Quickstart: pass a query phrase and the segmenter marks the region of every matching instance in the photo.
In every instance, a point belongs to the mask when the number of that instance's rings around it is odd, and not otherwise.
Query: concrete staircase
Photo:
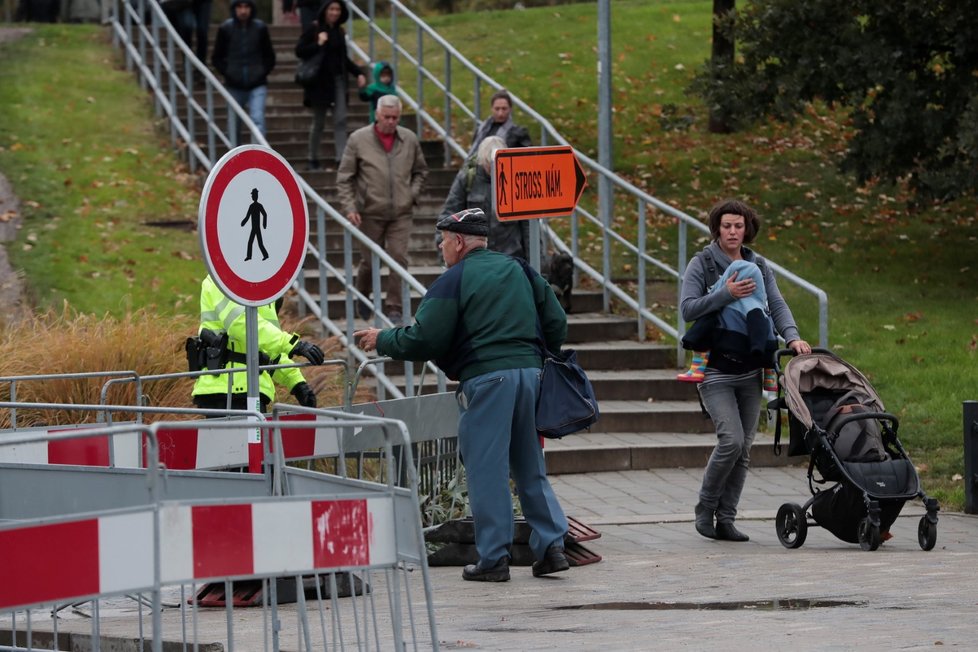
[[[600,403],[601,420],[588,432],[545,443],[547,462],[551,474],[671,467],[704,467],[715,440],[711,421],[702,414],[694,385],[676,382],[674,345],[637,342],[635,319],[603,313],[601,292],[575,289],[567,346],[578,351],[579,361],[589,373]],[[296,61],[292,50],[299,35],[297,26],[271,26],[278,57],[277,67],[270,79],[266,115],[269,142],[329,203],[336,199],[335,170],[308,171],[306,144],[312,114],[302,106],[302,91],[292,82]],[[433,240],[434,222],[456,173],[444,160],[444,146],[438,141],[423,142],[430,172],[423,198],[413,220],[415,228],[411,241],[411,272],[427,286],[442,272]],[[787,458],[772,456],[769,436],[759,434],[752,458],[753,465],[784,464]],[[351,131],[368,123],[368,108],[351,89],[348,126]],[[342,231],[332,223],[327,228],[327,257],[335,264],[342,265]],[[328,284],[329,315],[338,317],[344,314],[345,291],[339,282],[331,278]],[[319,156],[324,163],[332,159],[334,136],[328,119]],[[318,272],[311,260],[303,274],[308,292],[318,296]],[[403,374],[403,365],[388,362],[386,374]],[[435,391],[430,377],[424,391]],[[413,127],[409,114],[401,122]]]

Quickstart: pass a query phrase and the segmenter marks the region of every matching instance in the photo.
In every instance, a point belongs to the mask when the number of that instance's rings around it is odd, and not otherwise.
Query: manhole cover
[[[862,606],[866,603],[859,601],[823,599],[819,598],[805,599],[790,599],[781,599],[742,601],[690,602],[611,602],[555,607],[561,610],[763,610],[769,611],[790,610],[802,610],[820,608]]]

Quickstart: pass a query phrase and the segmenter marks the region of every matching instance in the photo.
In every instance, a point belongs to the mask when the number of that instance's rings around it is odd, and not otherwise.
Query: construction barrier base
[[[237,607],[260,607],[269,601],[269,597],[263,595],[265,583],[261,580],[241,580],[232,582],[232,606]],[[195,599],[198,607],[225,607],[227,599],[225,582],[215,582],[204,585],[193,598],[188,598],[188,604],[193,604]],[[304,596],[310,600],[317,598],[317,578],[319,585],[319,594],[324,600],[333,596],[328,575],[321,575],[317,577],[303,576],[302,581]],[[353,577],[353,589],[358,597],[364,594],[365,584],[358,575],[347,573],[336,573],[337,598],[352,596],[350,578]],[[276,598],[278,604],[289,604],[297,602],[296,582],[294,577],[280,577],[275,579]],[[366,592],[370,593],[370,586],[366,583]]]
[[[443,544],[428,556],[428,566],[462,566],[480,561],[475,546],[474,522],[470,518],[449,521],[426,533],[425,538],[428,543]],[[565,553],[571,566],[579,566],[601,561],[602,557],[581,545],[581,541],[590,541],[601,537],[601,533],[575,519],[568,517],[569,529],[565,539]],[[523,517],[514,520],[514,538],[510,553],[512,566],[530,566],[535,559],[528,544],[531,529]]]

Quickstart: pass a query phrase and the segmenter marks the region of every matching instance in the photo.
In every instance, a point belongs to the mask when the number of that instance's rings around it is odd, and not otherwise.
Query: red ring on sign
[[[240,303],[255,306],[267,304],[282,294],[293,281],[301,266],[304,258],[308,236],[308,222],[305,199],[292,170],[282,159],[270,152],[256,147],[242,151],[225,161],[215,175],[207,190],[204,223],[206,252],[215,281],[234,299]],[[220,247],[217,220],[220,202],[227,187],[238,174],[249,169],[260,169],[270,174],[279,182],[288,199],[293,221],[293,236],[286,259],[275,273],[263,281],[249,281],[236,274],[230,266]]]

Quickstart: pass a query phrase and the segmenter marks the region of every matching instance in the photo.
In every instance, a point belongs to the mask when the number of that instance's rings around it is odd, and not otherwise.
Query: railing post
[[[154,54],[153,59],[153,69],[157,84],[158,86],[161,75],[161,60],[159,55],[160,39],[160,27],[158,17],[154,11],[151,18],[150,27],[153,43],[151,50]],[[162,116],[162,104],[158,95],[154,93],[154,106],[156,117],[159,118]],[[145,59],[143,64],[146,65]]]
[[[421,109],[424,105],[424,96],[423,55],[424,57],[423,31],[419,24],[416,31],[417,37],[417,51],[416,58],[417,62],[416,69],[416,98],[418,109],[416,118],[417,126],[417,134],[421,139],[422,131],[422,123],[420,115]],[[446,154],[448,150],[448,145],[446,140],[445,145]]]
[[[328,278],[326,270],[326,228],[325,211],[322,207],[317,205],[316,212],[317,244],[317,251],[318,280],[320,300],[321,321],[324,326],[329,317],[328,310]]]
[[[188,162],[191,172],[196,171],[196,158],[190,145],[198,140],[195,131],[195,124],[193,104],[195,100],[194,96],[193,69],[191,58],[189,56],[184,58],[184,73],[186,93],[186,125],[188,133],[188,141],[187,146]]]
[[[452,74],[451,55],[449,51],[445,49],[445,87],[446,89],[444,103],[444,122],[443,127],[446,134],[452,135],[452,108],[451,104],[452,84]],[[450,160],[450,152],[446,143],[446,166]]]
[[[172,38],[168,38],[166,54],[169,68],[167,91],[167,96],[169,100],[170,110],[170,114],[167,116],[170,127],[171,144],[175,146],[177,142],[177,131],[174,123],[178,116],[176,112],[176,80],[174,75],[175,69],[175,60],[174,43]],[[159,77],[156,82],[159,83]]]
[[[598,0],[598,54],[599,76],[598,105],[599,109],[598,124],[599,164],[609,171],[613,169],[612,129],[611,52],[610,0]],[[613,186],[606,173],[602,172],[599,177],[598,191],[599,213],[603,230],[602,274],[604,278],[603,285],[603,308],[605,312],[610,312],[611,258],[612,239],[607,235],[613,222],[614,201],[613,196]]]
[[[645,341],[646,336],[645,321],[641,313],[646,307],[646,265],[645,261],[646,239],[646,207],[644,202],[639,199],[638,206],[638,229],[636,246],[638,250],[637,271],[637,288],[639,309],[638,320],[638,337],[639,341]]]
[[[353,239],[350,229],[343,229],[343,259],[344,271],[347,287],[355,287],[355,283],[353,269]],[[349,343],[353,344],[354,320],[355,316],[354,305],[354,296],[352,292],[346,291],[346,336]],[[325,257],[325,251],[321,254]]]
[[[146,65],[146,40],[145,27],[146,5],[145,0],[139,0],[138,5],[138,18],[137,22],[138,38],[138,50],[142,66]],[[142,91],[147,89],[147,80],[141,69],[139,76],[140,83]]]
[[[978,513],[978,400],[963,401],[963,419],[965,482],[965,513],[972,514]]]
[[[683,280],[688,259],[687,252],[687,233],[688,229],[685,221],[680,220],[678,226],[678,234],[677,253],[678,257],[677,264],[678,275],[677,280],[677,326],[676,349],[677,368],[682,367],[685,361],[685,355],[682,345],[681,340],[685,332],[685,321],[682,316],[680,303],[681,299]]]
[[[216,136],[215,132],[217,128],[216,122],[214,120],[214,89],[210,82],[205,79],[206,91],[207,123],[208,168],[212,168],[217,161],[216,148]]]
[[[368,28],[368,50],[370,61],[372,62],[376,60],[375,51],[375,36],[373,27],[375,23],[375,0],[369,0],[368,5],[368,14],[370,25]]]
[[[392,70],[397,71],[399,70],[398,63],[398,49],[397,12],[395,4],[391,2],[390,6],[391,14],[390,24],[391,38],[392,58],[391,62]]]

